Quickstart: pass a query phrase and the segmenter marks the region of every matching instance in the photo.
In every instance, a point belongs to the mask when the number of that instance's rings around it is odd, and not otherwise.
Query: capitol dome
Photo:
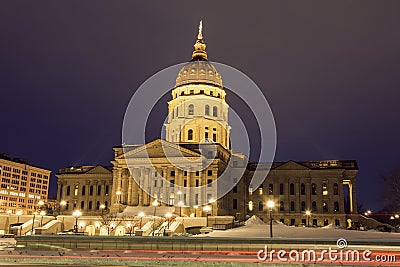
[[[206,50],[206,45],[203,40],[202,32],[202,24],[200,24],[198,37],[196,42],[194,45],[194,50],[192,56],[192,60],[188,63],[180,70],[176,79],[176,83],[175,88],[183,85],[192,84],[208,84],[216,86],[223,89],[222,80],[221,76],[218,72],[216,68],[208,61]]]
[[[177,87],[188,84],[208,84],[223,88],[221,76],[216,69],[210,62],[206,61],[192,61],[188,63],[180,70],[176,79],[176,83],[175,87]]]

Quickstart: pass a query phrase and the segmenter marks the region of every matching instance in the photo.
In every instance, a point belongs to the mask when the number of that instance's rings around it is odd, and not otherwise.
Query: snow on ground
[[[265,224],[260,218],[255,215],[252,216],[252,217],[248,219],[245,223],[245,225],[263,225]]]
[[[283,224],[275,223],[273,225],[273,234],[274,238],[291,238],[314,239],[332,239],[345,238],[349,240],[374,239],[383,239],[387,240],[392,239],[400,239],[400,233],[390,233],[374,231],[362,231],[341,229],[337,229],[333,227],[319,228],[313,228],[289,226]],[[200,236],[219,237],[244,238],[265,238],[269,237],[269,223],[264,224],[250,224],[240,227],[227,230],[214,230],[213,232]]]

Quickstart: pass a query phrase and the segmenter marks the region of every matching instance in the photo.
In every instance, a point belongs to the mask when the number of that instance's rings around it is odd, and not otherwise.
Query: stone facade
[[[58,170],[60,171],[56,175],[58,179],[57,200],[59,203],[66,202],[66,205],[59,205],[59,214],[71,215],[74,210],[79,209],[85,215],[98,215],[108,211],[111,203],[111,199],[113,175],[111,168],[99,165],[95,166],[89,166],[71,167]]]

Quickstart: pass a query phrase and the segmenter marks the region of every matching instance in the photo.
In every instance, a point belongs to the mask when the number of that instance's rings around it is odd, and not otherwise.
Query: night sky
[[[73,165],[110,164],[113,154],[112,147],[121,144],[121,128],[125,109],[136,88],[150,76],[168,66],[190,60],[199,20],[203,19],[205,40],[209,59],[233,66],[250,76],[263,91],[270,104],[276,120],[278,138],[276,160],[357,159],[360,169],[357,182],[358,200],[364,207],[379,210],[382,206],[378,175],[400,165],[400,125],[399,120],[400,74],[400,30],[399,1],[235,1],[12,1],[1,1],[0,6],[0,151],[15,157],[27,158],[31,164],[54,170]],[[50,196],[55,197],[56,179],[53,174]],[[162,121],[154,123],[155,130]],[[166,104],[162,112],[168,112]]]

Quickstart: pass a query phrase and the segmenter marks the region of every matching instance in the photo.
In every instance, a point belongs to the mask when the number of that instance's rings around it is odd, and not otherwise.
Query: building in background
[[[0,213],[23,214],[34,214],[39,202],[47,199],[48,195],[49,183],[51,171],[33,166],[28,164],[27,160],[16,158],[12,158],[5,154],[0,154],[0,175],[1,179],[0,190]]]
[[[85,215],[98,215],[107,212],[110,204],[112,188],[112,168],[104,166],[99,165],[95,166],[89,166],[71,167],[60,169],[56,176],[58,178],[57,199],[59,205],[58,210],[59,214],[71,215],[73,211],[78,209]]]

